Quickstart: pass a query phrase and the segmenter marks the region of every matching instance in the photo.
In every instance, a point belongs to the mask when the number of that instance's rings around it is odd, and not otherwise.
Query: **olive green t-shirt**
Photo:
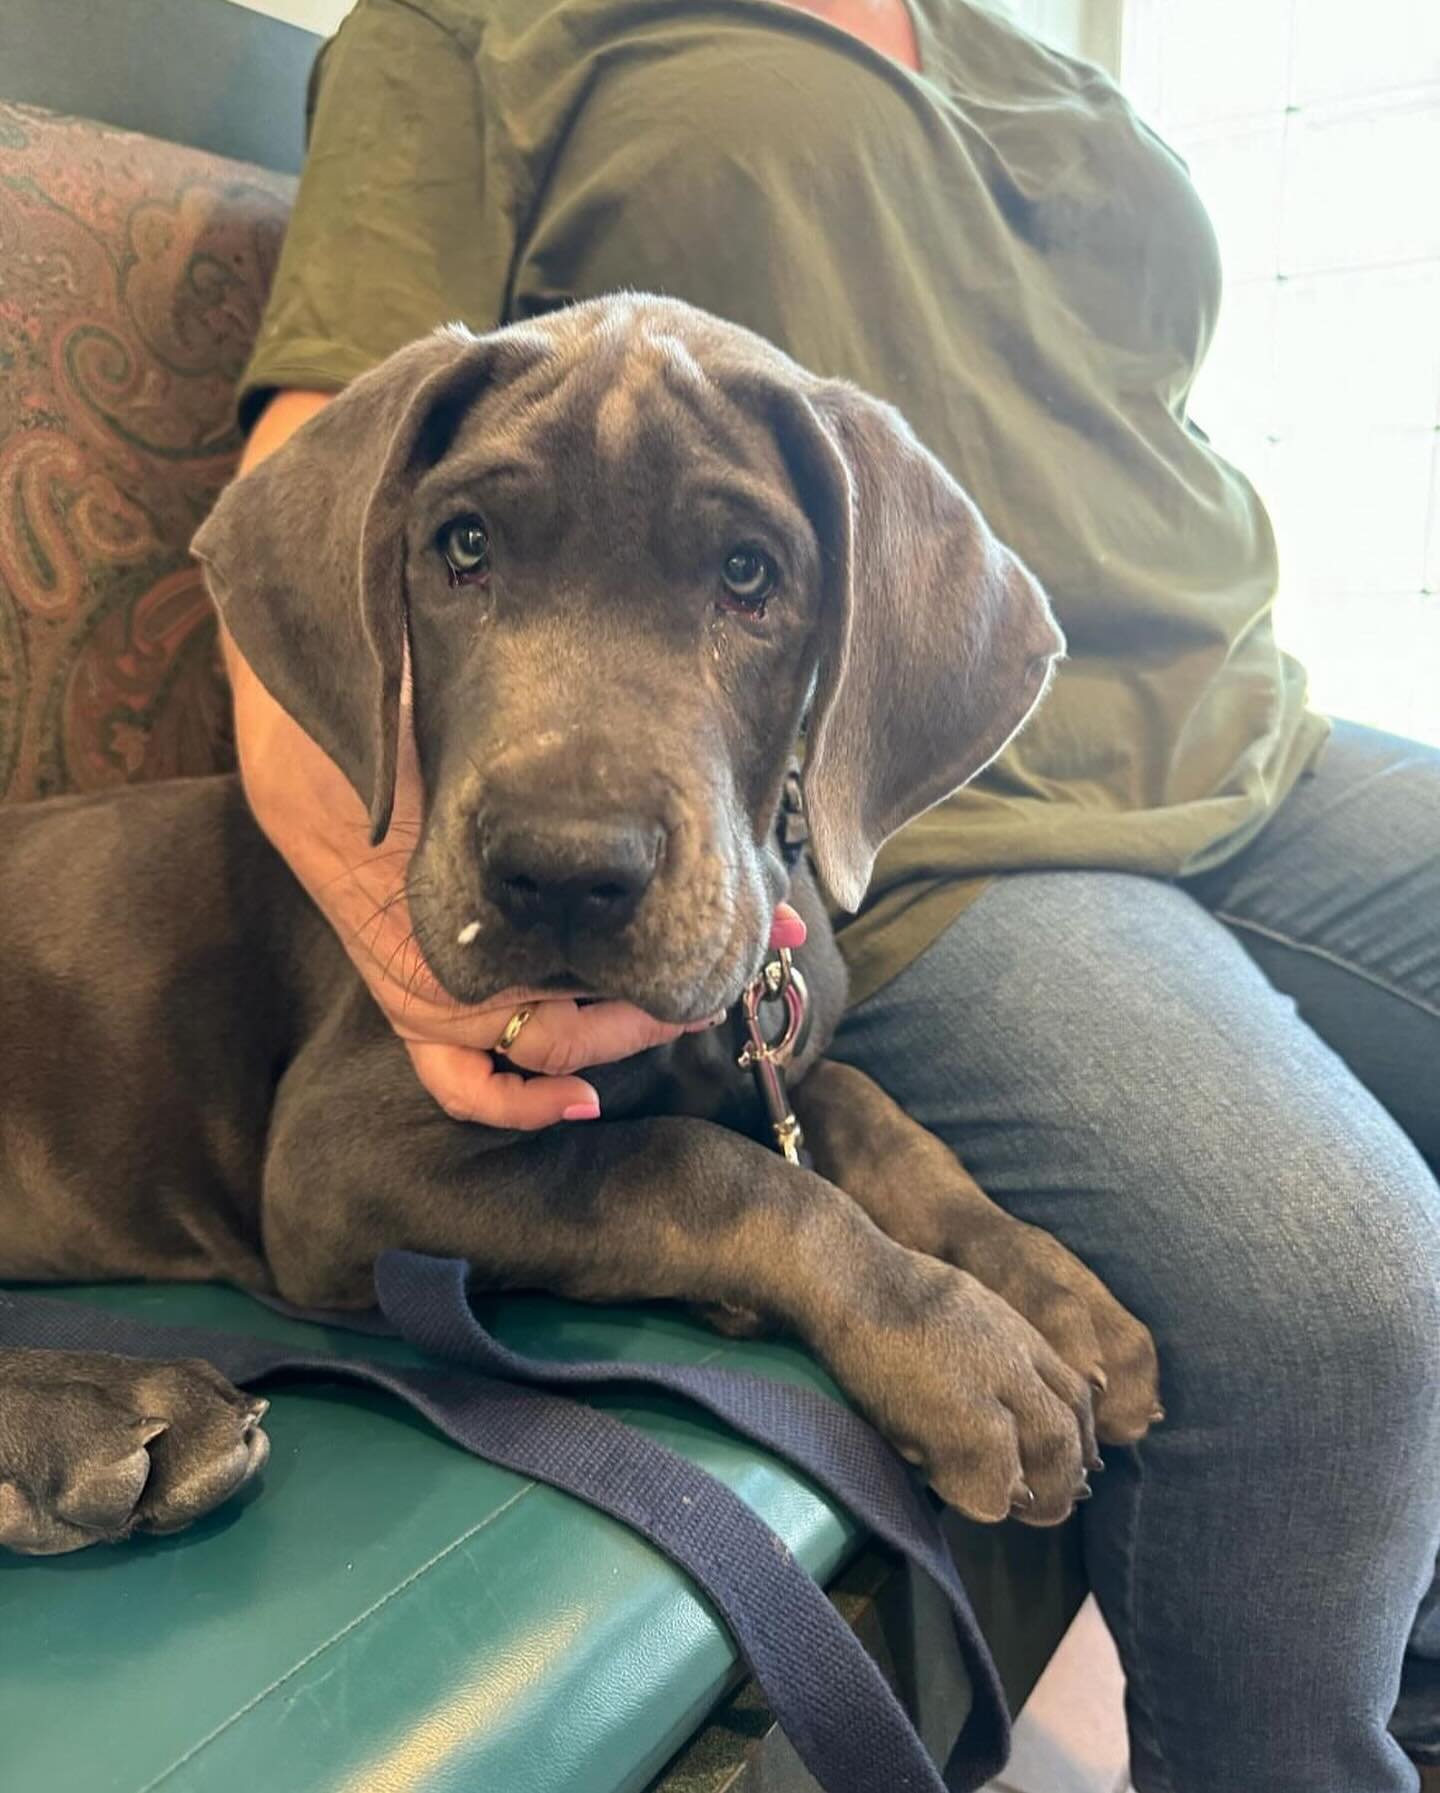
[[[1100,71],[1051,52],[965,0],[910,0],[923,66],[918,77],[812,14],[764,0],[361,0],[322,55],[313,84],[310,147],[271,299],[241,395],[244,415],[278,386],[337,388],[432,326],[458,317],[477,330],[622,287],[672,293],[761,332],[819,374],[844,377],[893,402],[1047,587],[1068,639],[1068,657],[1039,713],[985,775],[902,831],[882,852],[864,910],[841,929],[857,997],[893,976],[958,914],[989,872],[1095,866],[1168,876],[1206,869],[1249,841],[1317,752],[1326,724],[1306,711],[1303,673],[1274,643],[1275,548],[1257,495],[1186,418],[1187,391],[1215,324],[1220,277],[1214,236],[1183,169]]]

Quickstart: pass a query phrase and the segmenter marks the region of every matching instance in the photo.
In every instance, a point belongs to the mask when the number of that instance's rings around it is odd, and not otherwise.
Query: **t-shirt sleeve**
[[[502,246],[487,247],[482,227],[483,143],[473,55],[459,36],[403,0],[361,0],[317,58],[309,92],[307,152],[293,211],[255,347],[237,393],[241,424],[248,429],[272,391],[286,386],[335,391],[403,345],[440,324],[460,319],[485,330],[500,320],[484,313],[503,289],[504,271],[490,265]]]

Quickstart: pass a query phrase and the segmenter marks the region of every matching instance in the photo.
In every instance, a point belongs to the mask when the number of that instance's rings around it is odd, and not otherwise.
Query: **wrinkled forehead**
[[[516,479],[539,478],[560,483],[567,505],[671,502],[680,494],[710,491],[755,509],[787,534],[809,536],[809,523],[765,409],[763,376],[734,365],[660,321],[644,322],[631,318],[623,327],[536,335],[497,362],[493,380],[459,420],[445,461],[451,478],[510,469]]]

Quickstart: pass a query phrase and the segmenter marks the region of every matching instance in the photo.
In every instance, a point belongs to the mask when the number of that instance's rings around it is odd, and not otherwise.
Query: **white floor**
[[[990,1793],[1130,1793],[1123,1717],[1123,1677],[1112,1639],[1092,1599],[1087,1601],[1017,1719],[1012,1757],[1001,1780],[991,1784]]]

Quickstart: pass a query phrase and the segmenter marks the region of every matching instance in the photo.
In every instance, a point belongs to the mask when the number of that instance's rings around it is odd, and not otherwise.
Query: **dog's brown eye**
[[[478,517],[466,516],[455,519],[443,527],[438,537],[438,545],[451,571],[452,581],[471,580],[483,577],[489,566],[489,537],[483,522]]]
[[[724,594],[722,601],[726,606],[753,615],[761,615],[777,581],[777,569],[768,556],[758,549],[747,547],[732,549],[725,560],[722,571]]]

